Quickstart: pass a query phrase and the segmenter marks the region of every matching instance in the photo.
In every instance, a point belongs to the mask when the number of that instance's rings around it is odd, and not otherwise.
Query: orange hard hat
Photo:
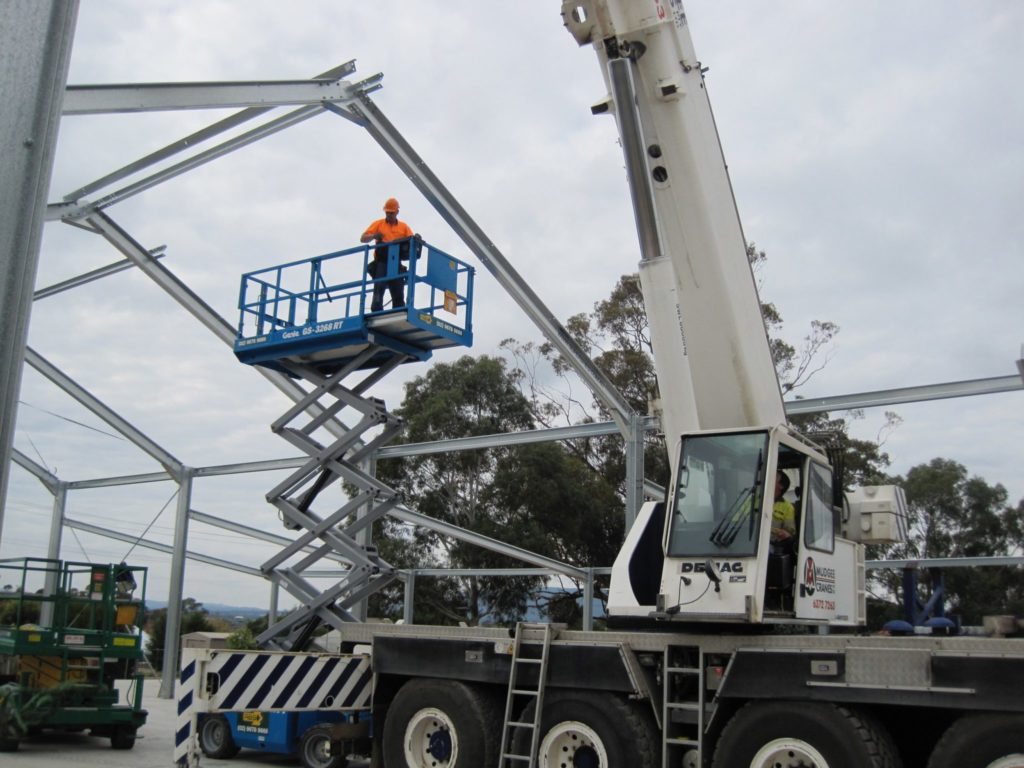
[[[399,204],[396,198],[388,198],[385,202],[383,208],[384,211],[387,212],[397,213],[399,210]]]

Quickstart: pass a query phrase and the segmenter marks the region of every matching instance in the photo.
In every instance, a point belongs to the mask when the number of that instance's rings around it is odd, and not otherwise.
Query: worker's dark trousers
[[[402,276],[388,281],[381,281],[374,283],[370,311],[379,311],[383,309],[383,299],[385,288],[390,292],[392,308],[400,308],[405,306],[404,292],[406,279]],[[371,263],[371,276],[375,278],[386,276],[387,263],[383,260],[376,260]],[[400,274],[407,271],[404,266],[399,266]]]

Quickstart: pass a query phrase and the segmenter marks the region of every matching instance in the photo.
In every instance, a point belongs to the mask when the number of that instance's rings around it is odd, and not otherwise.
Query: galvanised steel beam
[[[260,108],[327,103],[345,103],[354,97],[352,84],[340,80],[332,81],[315,79],[251,82],[144,83],[138,84],[69,85],[64,95],[63,116],[201,109]],[[363,92],[376,89],[371,83],[364,81]]]
[[[488,537],[447,522],[435,519],[402,506],[397,506],[387,514],[403,522],[414,524],[494,552],[544,568],[550,569],[553,573],[581,579],[586,578],[585,570],[509,544]]]
[[[308,457],[302,456],[291,458],[245,462],[233,464],[218,465],[196,468],[196,476],[219,476],[267,471],[278,471],[298,468],[308,461]]]
[[[1006,376],[883,390],[846,395],[788,401],[785,405],[787,415],[811,414],[836,410],[846,410],[877,407],[899,404],[1015,391],[1024,389],[1024,372],[1019,376]]]
[[[85,201],[49,205],[47,211],[47,221],[80,219],[135,195],[211,161],[298,123],[322,113],[321,107],[306,106],[282,116],[246,133],[225,142],[113,192],[93,202]]]
[[[126,259],[121,261],[90,271],[37,290],[33,293],[33,300],[36,301],[88,283],[133,268],[134,264]],[[162,253],[158,253],[158,249],[154,249],[149,252],[157,259],[162,258]]]
[[[348,105],[317,101],[276,118],[149,176],[108,194],[93,202],[75,200],[48,206],[47,220],[63,219],[68,222],[86,217],[90,212],[101,210],[215,159],[260,140],[291,126],[323,113],[322,106],[329,105],[333,111],[357,123],[358,119],[350,110]],[[178,147],[189,139],[184,139],[105,177],[89,186],[95,188],[107,179],[118,179],[131,174],[133,170],[147,167],[180,151]],[[345,101],[350,102],[363,93],[379,87],[380,74],[354,84],[343,81],[316,80],[325,85],[337,84],[344,87],[348,94]],[[215,124],[206,130],[212,134],[221,132]],[[336,70],[343,70],[347,65],[343,65]]]
[[[173,476],[178,477],[182,469],[182,463],[169,452],[132,425],[101,401],[90,393],[36,352],[31,347],[27,347],[25,353],[25,361],[36,370],[158,462]]]
[[[192,520],[267,542],[278,546],[285,547],[292,545],[294,540],[235,522],[220,518],[192,509],[189,514]],[[324,555],[325,558],[347,566],[351,565],[350,561],[332,552]],[[310,545],[302,548],[303,552],[311,553],[317,551],[318,547]],[[335,569],[331,574],[338,574]]]
[[[477,436],[440,441],[403,444],[383,447],[378,453],[380,459],[446,453],[454,451],[473,450],[503,446],[519,445],[543,442],[590,438],[618,434],[619,430],[615,422],[596,422],[570,426]],[[657,418],[648,416],[639,418],[640,429],[651,431],[658,429]]]
[[[12,457],[13,461],[38,479],[51,494],[55,493],[61,482],[54,474],[28,457],[16,448],[12,449]]]
[[[172,481],[176,478],[167,472],[150,473],[75,481],[67,482],[69,489],[89,489],[159,482]]]
[[[199,144],[271,111],[274,107],[255,107],[240,111],[191,134],[92,182],[64,196],[66,202],[78,200],[84,196],[172,157],[177,153],[192,149]],[[355,61],[350,61],[314,77],[314,81],[327,80],[335,80],[346,77],[355,72]]]
[[[52,172],[61,111],[78,10],[78,0],[8,0],[3,5],[0,26],[0,190],[0,537],[2,532],[16,420],[18,395],[22,381],[23,361],[43,227],[45,205]]]
[[[438,568],[417,568],[410,571],[404,570],[398,571],[403,577],[408,573],[413,573],[417,576],[438,577],[470,577],[474,576],[499,577],[541,576],[541,577],[565,575],[547,568],[456,568],[452,569]],[[606,575],[612,572],[612,567],[597,567],[583,570],[590,570],[596,575]]]
[[[976,567],[1011,566],[1024,566],[1024,556],[988,556],[986,557],[930,558],[898,560],[873,560],[866,561],[865,566],[867,570],[917,568],[953,568]]]
[[[173,547],[159,542],[133,536],[111,529],[94,525],[86,522],[65,517],[64,522],[65,527],[86,532],[127,543],[166,554],[173,554]],[[194,552],[187,552],[186,557],[191,560],[237,572],[262,579],[262,573],[257,569],[214,557]]]

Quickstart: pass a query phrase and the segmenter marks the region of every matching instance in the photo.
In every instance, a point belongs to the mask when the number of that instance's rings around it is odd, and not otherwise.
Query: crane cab
[[[613,567],[608,613],[613,626],[674,622],[709,622],[750,624],[799,623],[857,626],[865,623],[864,550],[860,543],[841,536],[843,494],[835,487],[829,459],[815,445],[783,424],[775,427],[685,434],[673,463],[676,468],[667,503],[651,502],[643,507]],[[780,533],[778,520],[787,504],[791,506],[791,536]],[[785,497],[776,498],[777,479],[781,473],[789,483]]]

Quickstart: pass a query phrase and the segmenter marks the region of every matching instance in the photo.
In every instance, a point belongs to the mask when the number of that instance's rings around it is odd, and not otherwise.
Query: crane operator
[[[795,543],[793,539],[796,531],[795,509],[792,503],[785,499],[784,495],[790,487],[790,479],[783,471],[779,470],[776,475],[776,479],[772,515],[771,541],[775,552],[792,552]]]

